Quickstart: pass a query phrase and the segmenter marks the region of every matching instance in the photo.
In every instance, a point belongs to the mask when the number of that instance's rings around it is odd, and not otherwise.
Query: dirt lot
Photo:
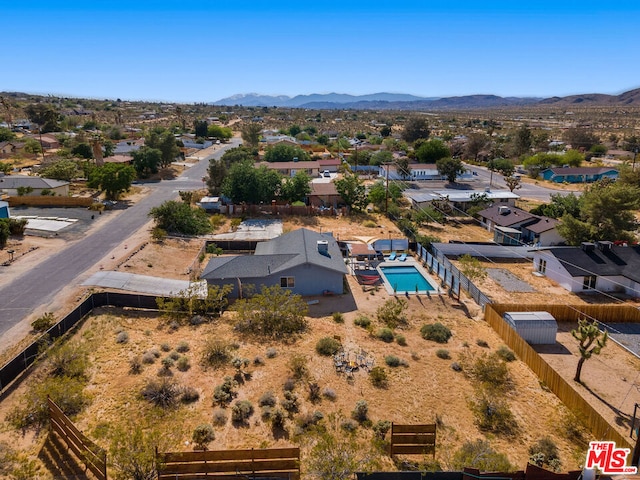
[[[96,312],[73,338],[88,347],[92,365],[87,390],[91,397],[91,405],[75,419],[79,427],[102,446],[109,447],[108,431],[121,423],[153,424],[166,434],[166,449],[189,450],[192,429],[200,423],[212,423],[212,390],[234,371],[230,366],[219,370],[203,368],[200,361],[206,340],[211,337],[237,343],[237,355],[251,360],[261,356],[265,364],[250,365],[251,379],[238,388],[238,399],[249,399],[257,409],[248,427],[238,428],[227,421],[224,426],[215,426],[216,438],[209,448],[276,446],[299,443],[306,453],[310,447],[308,438],[295,436],[295,418],[315,410],[348,418],[357,400],[366,399],[372,421],[384,419],[403,423],[440,422],[438,458],[445,468],[453,451],[466,440],[487,438],[495,449],[508,455],[510,462],[524,469],[530,444],[544,436],[550,436],[560,449],[563,470],[579,468],[586,448],[567,436],[564,426],[571,424],[571,416],[555,396],[546,390],[520,360],[508,364],[514,387],[504,397],[519,427],[514,437],[481,432],[475,424],[470,402],[477,398],[473,380],[450,368],[453,362],[464,364],[471,358],[497,350],[503,343],[483,321],[481,311],[472,300],[463,297],[461,303],[442,297],[409,298],[409,326],[397,332],[406,337],[406,346],[384,343],[353,323],[356,316],[365,315],[375,321],[375,311],[390,298],[383,290],[365,290],[349,277],[350,294],[322,299],[309,307],[309,331],[293,342],[264,341],[235,334],[232,327],[235,313],[229,312],[213,324],[169,328],[167,321],[151,315],[109,309]],[[613,343],[601,355],[588,361],[584,368],[585,393],[623,434],[628,432],[628,420],[635,402],[640,402],[638,374],[640,363]],[[160,244],[151,241],[147,229],[137,234],[103,260],[102,268],[174,278],[186,278],[203,242],[199,241],[167,240]],[[184,373],[172,368],[176,382],[195,388],[201,396],[197,402],[166,413],[150,408],[138,395],[147,379],[156,378],[160,360],[144,367],[140,375],[129,374],[129,359],[154,349],[161,352],[166,344],[172,352],[180,342],[188,343],[191,368]],[[287,422],[287,434],[275,436],[260,415],[258,398],[269,390],[282,400],[282,386],[290,375],[288,362],[295,354],[306,356],[310,380],[335,391],[336,399],[313,404],[307,398],[306,382],[299,382],[295,388],[300,400],[299,413]],[[352,381],[335,372],[332,360],[315,353],[315,343],[324,336],[338,337],[348,352],[366,351],[390,373],[389,389],[373,388],[365,371],[357,371]],[[385,238],[400,234],[388,220],[377,217],[343,219],[319,218],[291,219],[283,225],[286,232],[303,226],[332,233],[342,240]],[[6,441],[35,458],[42,452],[45,435],[19,434],[4,419],[13,408],[24,403],[23,395],[39,375],[38,369],[0,402],[0,441]],[[580,301],[542,278],[531,276],[530,264],[501,265],[535,288],[536,294],[527,294],[530,301],[548,301],[551,294],[564,293],[557,301]],[[578,356],[567,325],[558,336],[560,352],[545,352],[545,358],[569,380],[573,375]],[[475,227],[458,224],[431,231],[442,239],[479,240],[487,234]],[[445,346],[421,339],[419,331],[422,324],[439,321],[451,329],[454,335]],[[37,263],[37,258],[60,246],[49,240],[14,264],[27,268]],[[489,278],[481,284],[494,298],[521,302],[524,298],[505,291]],[[387,355],[396,355],[408,363],[406,367],[388,368],[384,363]],[[364,450],[371,436],[371,430],[359,429],[358,438]],[[41,466],[42,478],[48,478],[56,469],[55,465]],[[393,468],[386,456],[376,453],[383,468]],[[331,313],[343,312],[345,323],[334,323]],[[127,332],[128,342],[116,343],[117,333]],[[277,356],[269,360],[265,354],[268,347],[276,348]],[[451,358],[441,359],[435,353],[445,348]],[[377,227],[362,227],[364,220],[373,220]]]

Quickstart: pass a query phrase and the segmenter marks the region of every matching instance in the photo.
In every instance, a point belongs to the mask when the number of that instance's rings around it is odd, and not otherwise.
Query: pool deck
[[[431,276],[413,256],[407,254],[406,261],[399,261],[397,257],[394,261],[389,261],[387,257],[378,265],[376,269],[380,275],[386,290],[388,294],[393,295],[401,294],[416,295],[437,295],[445,293],[439,286],[437,281]],[[417,293],[414,291],[395,293],[392,286],[380,269],[382,267],[403,267],[407,267],[411,266],[416,268],[426,280],[433,288],[433,290],[428,292],[423,290]]]

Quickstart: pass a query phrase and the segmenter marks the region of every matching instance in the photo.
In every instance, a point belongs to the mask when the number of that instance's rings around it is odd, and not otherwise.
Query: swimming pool
[[[384,266],[379,268],[383,277],[384,277],[393,291],[397,293],[415,293],[417,288],[418,293],[423,293],[436,290],[434,287],[415,266]]]

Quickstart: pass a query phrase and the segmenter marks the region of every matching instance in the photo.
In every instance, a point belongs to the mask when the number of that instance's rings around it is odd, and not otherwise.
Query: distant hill
[[[213,102],[213,105],[270,106],[313,109],[408,110],[455,110],[496,108],[514,106],[550,105],[565,106],[579,105],[588,106],[622,106],[627,105],[640,106],[640,88],[617,95],[597,94],[586,94],[561,97],[553,97],[544,99],[531,97],[502,97],[494,95],[475,95],[448,97],[420,97],[404,94],[380,93],[357,96],[337,93],[300,95],[294,97],[282,96],[266,96],[253,93],[236,95]]]

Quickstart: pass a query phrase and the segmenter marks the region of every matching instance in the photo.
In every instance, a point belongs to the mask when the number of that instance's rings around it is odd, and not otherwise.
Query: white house
[[[537,250],[534,254],[534,270],[556,282],[568,291],[575,292],[611,292],[622,293],[635,297],[640,297],[640,246],[617,246],[607,240],[594,243],[585,242],[579,247],[559,247]]]

